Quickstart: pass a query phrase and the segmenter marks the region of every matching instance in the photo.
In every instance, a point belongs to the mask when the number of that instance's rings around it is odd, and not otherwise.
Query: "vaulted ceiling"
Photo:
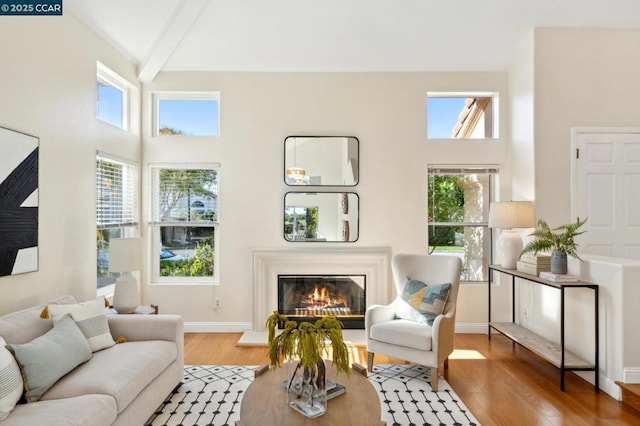
[[[150,81],[161,71],[506,71],[535,27],[619,27],[640,28],[640,0],[64,0],[65,14],[70,12],[125,54],[138,68],[141,80]]]

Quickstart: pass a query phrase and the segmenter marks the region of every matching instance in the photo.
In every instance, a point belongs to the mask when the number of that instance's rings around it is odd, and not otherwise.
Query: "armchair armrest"
[[[396,311],[396,301],[395,301],[388,305],[372,305],[367,308],[365,314],[365,328],[368,333],[372,325],[379,322],[389,321],[393,319],[395,315]]]
[[[432,326],[432,337],[433,351],[438,354],[438,365],[440,365],[446,360],[453,350],[454,346],[455,322],[455,318],[452,312],[446,315],[441,314],[436,317]]]

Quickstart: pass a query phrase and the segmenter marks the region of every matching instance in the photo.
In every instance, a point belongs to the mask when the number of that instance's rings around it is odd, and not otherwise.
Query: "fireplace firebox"
[[[366,275],[278,275],[278,312],[297,322],[306,321],[314,321],[324,316],[330,315],[335,316],[343,323],[345,329],[364,329],[364,316],[366,308]]]

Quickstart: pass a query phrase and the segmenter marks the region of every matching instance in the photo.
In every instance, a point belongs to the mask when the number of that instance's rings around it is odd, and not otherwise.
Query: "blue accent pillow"
[[[400,296],[405,303],[396,313],[396,318],[409,320],[432,325],[435,318],[443,312],[451,287],[451,283],[435,284],[429,284],[407,277],[402,292]]]

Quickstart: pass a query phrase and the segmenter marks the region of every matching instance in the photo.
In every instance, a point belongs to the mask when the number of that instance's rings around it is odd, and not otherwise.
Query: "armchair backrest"
[[[398,254],[393,257],[392,264],[392,268],[396,290],[398,295],[402,294],[405,281],[407,277],[424,282],[427,284],[436,284],[451,283],[451,289],[443,312],[444,314],[455,313],[462,263],[460,258],[456,256],[446,255],[404,254]]]

